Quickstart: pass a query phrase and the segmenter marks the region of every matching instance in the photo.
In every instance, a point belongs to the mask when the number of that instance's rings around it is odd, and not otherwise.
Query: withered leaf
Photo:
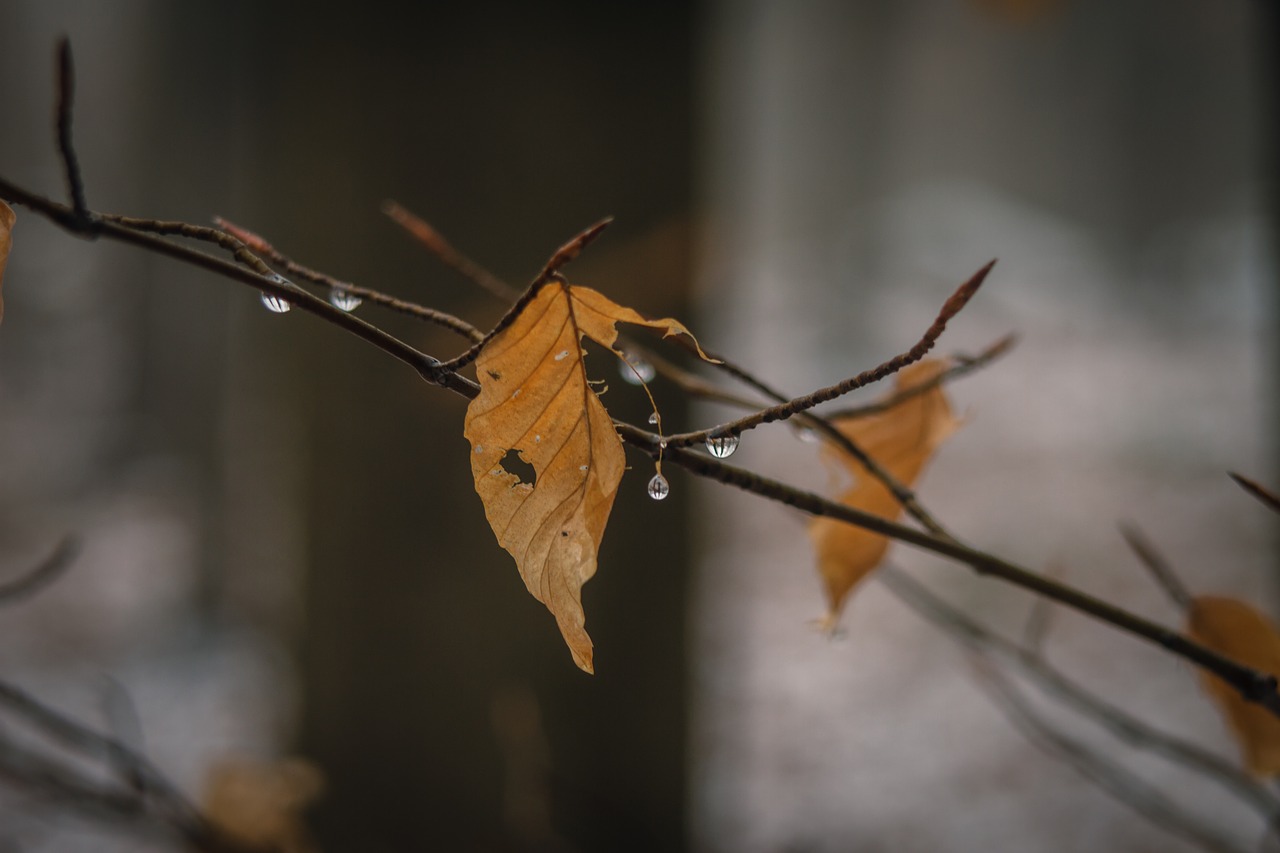
[[[3,285],[4,273],[12,243],[11,231],[16,219],[14,211],[4,202],[0,200],[0,322],[2,322],[4,314]]]
[[[302,811],[321,794],[324,784],[323,776],[318,768],[303,759],[291,758],[273,763],[259,763],[236,759],[224,759],[213,766],[206,777],[203,804],[204,815],[218,828],[244,844],[285,853],[314,853],[316,848],[306,827]]]
[[[1188,615],[1188,634],[1198,642],[1236,661],[1266,673],[1280,676],[1280,633],[1268,617],[1246,602],[1226,597],[1202,596],[1193,599]],[[1241,749],[1244,763],[1250,772],[1258,776],[1280,775],[1280,719],[1258,704],[1246,701],[1237,690],[1216,676],[1202,670],[1201,675],[1203,688],[1219,709]]]
[[[833,425],[904,486],[912,486],[939,445],[959,427],[958,422],[940,385],[910,397],[884,411],[869,416],[835,419]],[[829,610],[821,622],[823,630],[833,630],[850,590],[882,561],[890,541],[885,536],[833,519],[822,517],[811,522],[809,530],[817,554],[819,571],[825,586]],[[828,442],[823,449],[824,464],[837,473],[852,472],[855,484],[837,497],[842,504],[891,520],[897,518],[902,508],[889,489],[840,448]],[[932,380],[947,367],[944,361],[928,360],[909,366],[898,373],[894,394]]]
[[[528,591],[551,610],[578,667],[593,673],[593,648],[581,602],[581,587],[597,570],[597,554],[625,466],[623,446],[609,415],[588,380],[581,341],[584,336],[611,350],[617,338],[617,321],[660,329],[667,335],[690,334],[682,324],[670,319],[652,321],[590,289],[554,281],[544,286],[512,323],[485,346],[475,363],[482,392],[468,405],[464,433],[472,447],[471,464],[475,486],[500,545],[514,557]],[[503,467],[503,460],[511,450],[535,470],[532,484]]]

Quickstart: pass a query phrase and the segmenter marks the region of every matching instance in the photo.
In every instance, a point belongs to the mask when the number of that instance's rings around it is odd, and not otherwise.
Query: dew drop
[[[656,411],[650,415],[648,419],[648,423],[652,425],[659,423],[659,416]]]
[[[561,351],[554,356],[554,361],[561,361],[569,356],[570,351],[566,349]]]
[[[659,501],[663,500],[670,494],[670,487],[668,482],[662,474],[659,473],[654,475],[648,484],[647,491],[650,498]]]
[[[731,456],[739,446],[739,437],[732,434],[723,435],[709,435],[705,441],[707,449],[712,456],[722,459]]]
[[[512,399],[518,398],[522,391],[522,389],[516,389],[513,393],[512,395]]]
[[[536,434],[534,438],[535,443],[540,443],[541,441],[541,436],[540,434]]]
[[[819,443],[820,439],[817,433],[812,429],[808,427],[799,427],[794,429],[794,434],[797,439],[804,443],[811,444]]]
[[[348,291],[337,289],[331,289],[329,293],[328,300],[330,304],[339,309],[346,312],[350,312],[361,305],[363,300]]]
[[[656,370],[652,364],[640,357],[628,355],[628,360],[621,362],[619,369],[623,379],[630,384],[639,385],[650,382],[655,378]]]
[[[579,465],[579,470],[582,471],[588,471],[590,466],[585,464],[580,466]]]
[[[260,299],[263,305],[270,311],[274,313],[281,314],[286,313],[291,310],[290,302],[263,291],[260,295]]]

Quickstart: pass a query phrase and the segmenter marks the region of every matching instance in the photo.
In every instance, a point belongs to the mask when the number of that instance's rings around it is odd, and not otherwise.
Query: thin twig
[[[1259,483],[1236,472],[1228,472],[1230,477],[1247,492],[1273,511],[1280,513],[1280,496],[1264,487]]]
[[[1122,521],[1119,525],[1120,533],[1139,560],[1180,611],[1188,611],[1193,602],[1193,597],[1171,566],[1155,546],[1136,524]]]
[[[130,229],[165,236],[177,236],[212,243],[228,251],[238,262],[264,277],[270,277],[275,273],[254,251],[247,243],[236,235],[214,228],[177,221],[169,221],[132,217],[114,214],[99,214],[102,220],[116,223]]]
[[[215,222],[222,231],[239,240],[293,276],[304,279],[329,290],[349,294],[360,299],[443,327],[475,342],[483,339],[483,333],[469,323],[451,314],[394,297],[386,293],[337,279],[299,263],[282,253],[262,237],[220,217],[215,217]]]
[[[77,536],[69,535],[61,540],[50,555],[25,574],[0,584],[0,604],[10,604],[23,600],[40,591],[57,580],[74,561],[80,550],[80,542]]]
[[[543,286],[554,280],[560,280],[559,271],[578,256],[584,248],[596,239],[612,221],[611,217],[600,221],[576,235],[554,252],[541,271],[493,328],[484,337],[465,352],[443,363],[442,367],[447,370],[458,370],[474,361],[486,344],[512,324],[524,309],[537,295]]]
[[[973,356],[953,355],[951,359],[952,363],[948,368],[932,378],[912,386],[896,390],[882,399],[862,405],[824,412],[823,416],[830,420],[852,419],[883,413],[914,397],[924,394],[943,384],[982,368],[1008,352],[1017,343],[1017,335],[1012,333],[1003,337]]]
[[[764,424],[786,419],[855,390],[878,381],[923,358],[932,348],[950,320],[960,312],[977,291],[995,263],[994,259],[978,271],[949,297],[933,323],[917,343],[908,350],[869,370],[832,385],[708,430],[669,436],[667,445],[677,448],[700,444],[710,435],[736,435]]]
[[[1073,767],[1078,772],[1147,819],[1156,827],[1196,843],[1205,850],[1248,853],[1249,847],[1221,835],[1218,830],[1191,816],[1175,802],[1137,775],[1117,764],[1085,743],[1058,730],[1044,721],[1005,675],[980,657],[973,660],[978,683],[1009,720],[1031,743]]]
[[[519,296],[519,291],[509,285],[485,268],[457,250],[432,226],[393,200],[386,200],[382,208],[383,212],[437,257],[443,263],[477,286],[504,303],[510,303]]]
[[[43,215],[72,233],[101,236],[138,246],[146,250],[193,265],[277,297],[344,329],[410,366],[426,381],[470,398],[479,393],[475,383],[452,370],[444,369],[441,362],[354,315],[346,312],[278,277],[266,277],[236,264],[144,232],[136,231],[113,222],[95,221],[87,229],[69,208],[0,178],[0,196]]]
[[[59,41],[57,53],[57,69],[58,99],[56,107],[56,124],[58,145],[64,169],[64,174],[73,215],[86,227],[91,220],[85,197],[85,193],[77,157],[72,142],[71,125],[75,83],[73,63],[69,40],[65,37]]]

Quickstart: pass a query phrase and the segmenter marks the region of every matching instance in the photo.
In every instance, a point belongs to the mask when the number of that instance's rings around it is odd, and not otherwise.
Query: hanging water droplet
[[[339,289],[331,289],[328,298],[329,302],[335,307],[348,313],[361,305],[363,300],[348,291]]]
[[[670,494],[670,487],[668,482],[662,474],[658,473],[649,481],[647,489],[648,495],[653,499],[659,501],[663,500]]]
[[[656,411],[649,416],[648,421],[649,424],[654,425],[659,423],[659,416]]]
[[[731,456],[739,446],[739,436],[731,434],[723,435],[709,435],[705,442],[707,449],[712,456],[722,459]]]
[[[279,314],[287,313],[292,307],[289,302],[276,296],[265,292],[260,292],[260,298],[261,302],[269,311]]]
[[[626,361],[621,362],[619,369],[623,379],[631,385],[640,385],[652,381],[656,375],[656,370],[652,364],[640,357],[628,355]]]
[[[570,351],[566,349],[561,351],[554,356],[554,361],[560,361],[564,359],[570,355]]]

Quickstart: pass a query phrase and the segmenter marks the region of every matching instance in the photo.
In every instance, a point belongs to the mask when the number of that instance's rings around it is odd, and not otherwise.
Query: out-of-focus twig
[[[383,212],[431,252],[443,263],[480,288],[504,303],[510,303],[520,295],[520,291],[512,287],[485,268],[453,247],[434,227],[393,200],[386,200],[383,205]]]
[[[1141,815],[1158,828],[1196,844],[1203,849],[1215,853],[1248,853],[1252,848],[1225,836],[1216,828],[1192,816],[1182,807],[1140,777],[1112,761],[1105,755],[1048,723],[1037,713],[1011,680],[997,667],[978,656],[972,660],[978,683],[1011,723],[1032,743],[1047,753],[1071,766],[1078,772]]]
[[[1062,673],[1033,648],[1010,641],[944,600],[906,572],[892,565],[881,565],[875,576],[899,601],[968,650],[1009,667],[1034,684],[1045,694],[1103,728],[1120,741],[1164,758],[1223,787],[1259,814],[1270,828],[1280,820],[1280,798],[1232,763],[1195,744],[1160,730],[1101,697]]]
[[[1136,524],[1129,522],[1123,522],[1118,526],[1122,536],[1142,564],[1179,609],[1185,612],[1192,606],[1192,596],[1172,567],[1155,546]]]
[[[246,844],[230,836],[208,821],[149,760],[114,738],[102,734],[40,702],[13,685],[0,681],[0,710],[48,740],[48,747],[12,737],[6,727],[0,729],[0,774],[28,790],[92,816],[122,821],[142,830],[161,830],[178,835],[191,848],[207,853],[269,853],[262,848]],[[78,760],[74,763],[58,756],[68,754]]]
[[[1280,513],[1280,495],[1264,487],[1256,481],[1235,472],[1228,472],[1230,477],[1247,492],[1273,511]]]
[[[0,604],[10,604],[23,600],[47,587],[58,579],[74,561],[80,550],[79,538],[70,534],[61,540],[50,555],[33,568],[16,578],[0,583]]]

